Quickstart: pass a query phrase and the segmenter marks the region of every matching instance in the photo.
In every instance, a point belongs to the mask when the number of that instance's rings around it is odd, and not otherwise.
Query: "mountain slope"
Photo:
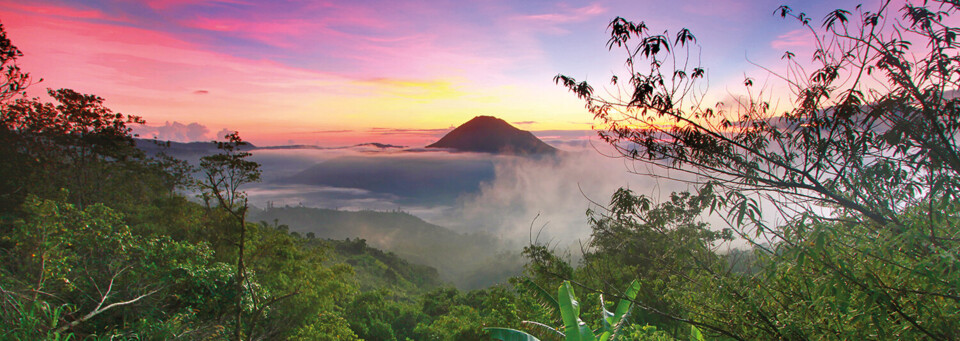
[[[360,238],[371,246],[391,252],[413,263],[426,265],[437,269],[442,279],[451,282],[463,289],[481,288],[503,281],[520,272],[523,262],[518,253],[505,253],[506,246],[500,239],[484,234],[463,234],[424,221],[417,217],[403,212],[347,211],[300,207],[274,207],[261,211],[251,212],[251,220],[273,222],[288,225],[290,230],[304,235],[310,233],[317,238],[335,239]]]
[[[530,132],[519,129],[500,119],[490,116],[478,116],[459,126],[436,142],[426,148],[447,148],[459,151],[514,154],[524,155],[533,154],[551,154],[556,153],[557,149],[541,141]]]

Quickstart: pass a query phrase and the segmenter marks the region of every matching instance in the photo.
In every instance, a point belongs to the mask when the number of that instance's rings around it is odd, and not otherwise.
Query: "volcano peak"
[[[528,131],[521,130],[498,118],[491,116],[477,116],[451,131],[438,141],[427,146],[427,148],[447,148],[459,151],[513,154],[523,155],[536,154],[552,154],[558,152],[555,148],[545,143]]]

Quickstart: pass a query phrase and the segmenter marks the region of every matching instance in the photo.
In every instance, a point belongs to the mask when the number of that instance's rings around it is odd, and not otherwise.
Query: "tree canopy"
[[[837,9],[819,21],[783,5],[773,14],[794,21],[809,33],[815,47],[809,63],[788,51],[784,55],[787,73],[772,73],[791,90],[791,108],[778,112],[748,78],[744,80],[745,94],[732,103],[703,104],[705,69],[699,65],[696,39],[690,30],[658,33],[643,24],[616,17],[609,25],[608,49],[625,52],[625,77],[614,75],[605,91],[562,74],[554,79],[586,102],[586,108],[606,127],[598,134],[625,158],[688,175],[673,178],[696,185],[698,196],[708,195],[701,210],[723,212],[732,232],[756,250],[750,272],[733,273],[731,266],[674,240],[666,249],[684,250],[688,257],[667,256],[688,266],[688,271],[671,268],[664,274],[639,274],[661,282],[649,285],[665,302],[664,310],[646,304],[646,311],[678,321],[706,327],[708,333],[737,339],[876,338],[908,338],[951,339],[957,338],[960,274],[956,256],[960,234],[957,206],[959,118],[957,92],[960,79],[957,28],[949,26],[959,4],[949,1],[930,1],[896,8],[892,1],[883,1],[878,8]],[[650,214],[670,214],[671,207],[653,207],[645,197],[617,195],[602,219],[594,222],[594,250],[583,269],[601,265],[618,269],[632,264],[629,254],[659,248],[649,245],[626,252],[621,246],[644,236],[638,233],[657,226]],[[654,232],[668,238],[685,230],[682,225]],[[607,237],[625,222],[614,239]],[[624,218],[623,211],[644,219]]]

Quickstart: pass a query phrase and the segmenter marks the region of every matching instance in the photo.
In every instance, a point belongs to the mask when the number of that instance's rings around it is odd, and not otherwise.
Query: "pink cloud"
[[[277,111],[303,112],[310,101],[304,101],[318,93],[335,95],[344,91],[351,92],[350,79],[337,75],[285,66],[268,60],[251,60],[209,51],[164,33],[135,28],[33,15],[15,14],[0,9],[8,35],[25,54],[19,61],[20,66],[37,78],[45,78],[43,82],[30,88],[33,95],[40,95],[44,88],[72,88],[84,93],[93,93],[108,99],[108,106],[119,112],[142,115],[148,122],[170,120],[194,120],[207,125],[215,122],[236,121],[238,128],[258,125],[269,127],[261,122],[265,114]],[[196,89],[202,89],[207,95],[197,96]]]
[[[219,3],[224,4],[248,4],[247,2],[236,0],[145,0],[146,5],[151,8],[157,10],[164,10],[179,7],[206,4],[215,4]]]
[[[795,29],[777,37],[777,39],[771,42],[771,47],[778,50],[801,49],[813,46],[814,41],[809,30],[805,29]]]
[[[301,38],[306,35],[311,35],[325,29],[319,24],[311,21],[296,19],[265,21],[258,21],[230,18],[219,19],[213,18],[199,18],[181,22],[184,26],[206,30],[226,33],[267,44],[279,47],[291,48],[297,46],[297,38]]]
[[[521,16],[521,20],[539,21],[543,22],[558,23],[581,22],[592,18],[598,15],[606,12],[606,9],[598,4],[595,3],[590,5],[578,8],[571,8],[565,5],[561,5],[558,12],[542,14]]]
[[[395,70],[404,68],[396,65],[423,55],[431,55],[432,50],[451,50],[433,43],[434,35],[411,32],[409,17],[386,15],[382,9],[351,3],[326,4],[322,3],[310,3],[297,8],[296,13],[274,12],[269,8],[255,8],[230,16],[215,14],[179,21],[180,25],[287,49],[297,53],[305,53],[322,48],[321,53],[326,56],[359,61],[361,66],[388,66]],[[369,57],[377,58],[380,62],[370,63]],[[390,65],[382,62],[387,58],[392,61]],[[452,29],[441,29],[448,32]]]
[[[162,22],[150,14],[123,26],[89,13],[78,17],[48,13],[70,13],[65,10],[36,11],[0,5],[0,14],[11,38],[26,54],[20,66],[45,82],[31,89],[32,94],[39,95],[45,87],[65,87],[102,96],[115,111],[143,116],[152,124],[166,121],[195,122],[212,127],[229,126],[245,133],[256,131],[264,136],[297,127],[358,129],[362,124],[431,125],[437,117],[478,105],[492,107],[501,101],[496,95],[518,71],[527,73],[547,63],[535,63],[539,47],[535,40],[540,26],[560,26],[600,15],[604,9],[597,5],[578,7],[554,6],[556,16],[546,15],[519,22],[510,12],[492,11],[469,19],[498,18],[493,21],[473,22],[454,15],[438,15],[450,10],[431,5],[402,3],[392,7],[343,2],[332,4],[309,3],[303,7],[275,9],[254,1],[246,6],[231,6],[229,11],[211,10],[182,22]],[[151,6],[177,12],[183,7],[221,3],[217,1],[168,0],[151,2]],[[402,112],[413,119],[371,118],[373,112]],[[250,40],[280,48],[264,48]],[[548,80],[552,73],[535,78]]]
[[[255,32],[267,34],[275,34],[298,35],[308,33],[312,33],[312,30],[321,26],[317,23],[306,20],[293,19],[287,20],[261,21],[256,21],[241,19],[232,19],[200,18],[182,22],[185,26],[220,32],[236,32],[248,34]]]
[[[8,9],[23,12],[25,12],[48,16],[64,17],[78,19],[111,19],[101,11],[93,9],[82,9],[63,6],[29,4],[7,3],[0,3],[0,7],[5,7]]]

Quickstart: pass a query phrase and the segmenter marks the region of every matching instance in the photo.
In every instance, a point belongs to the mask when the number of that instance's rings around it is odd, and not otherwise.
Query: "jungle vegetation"
[[[0,29],[0,297],[0,340],[124,339],[345,340],[607,340],[922,339],[951,340],[960,338],[960,219],[958,131],[960,127],[958,29],[949,25],[960,3],[945,0],[831,11],[821,21],[783,6],[773,13],[809,31],[817,46],[809,61],[789,51],[783,55],[788,71],[776,75],[793,91],[792,108],[778,111],[745,79],[746,95],[731,103],[704,105],[701,89],[707,73],[699,64],[695,34],[684,28],[672,35],[620,17],[610,22],[608,49],[625,53],[625,68],[604,90],[561,74],[554,80],[574,93],[606,128],[598,134],[626,159],[668,169],[693,190],[653,199],[624,188],[612,194],[608,205],[588,212],[592,234],[578,263],[547,245],[533,243],[522,250],[528,261],[523,275],[484,289],[462,292],[439,280],[436,270],[369,247],[363,239],[329,240],[303,236],[278,223],[250,221],[243,185],[259,179],[259,165],[249,160],[239,133],[229,135],[197,166],[162,155],[148,155],[136,146],[130,127],[143,119],[110,111],[102,98],[68,89],[49,90],[49,103],[22,93],[36,82],[15,63],[22,54]],[[724,227],[706,224],[708,214],[724,218]],[[747,247],[724,251],[733,240]]]

